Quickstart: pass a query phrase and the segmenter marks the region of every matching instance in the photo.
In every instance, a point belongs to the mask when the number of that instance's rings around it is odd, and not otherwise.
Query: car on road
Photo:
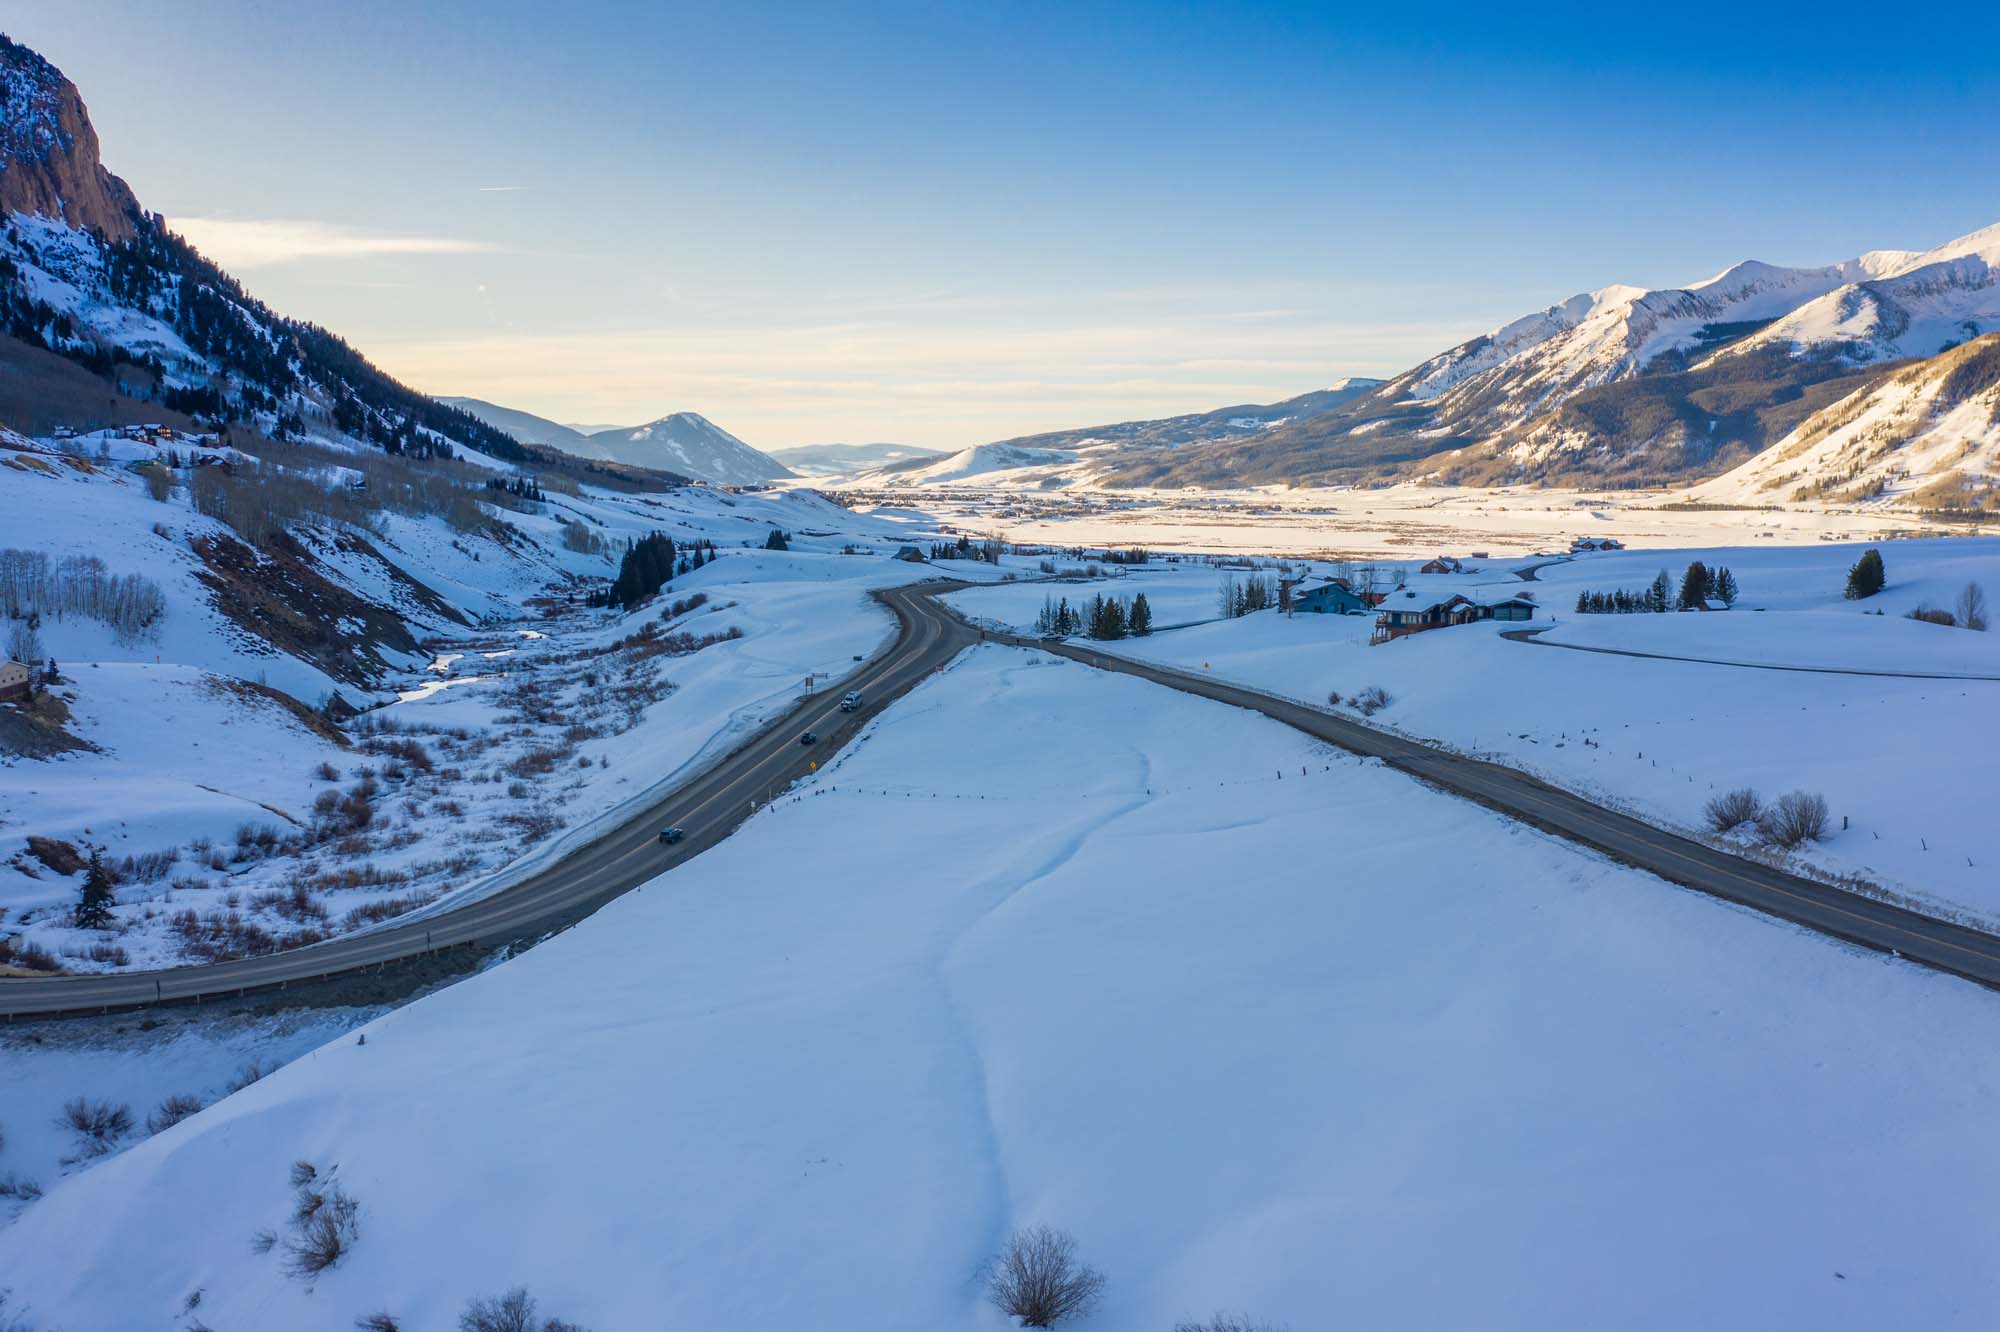
[[[683,840],[685,833],[684,829],[676,826],[671,826],[661,830],[658,835],[658,842],[663,845],[671,845],[676,844]]]
[[[856,711],[863,706],[863,694],[857,690],[847,692],[840,704],[840,710],[844,712]]]
[[[816,734],[810,731],[806,731],[800,736],[799,743],[803,746],[809,746],[815,744],[817,739]]]

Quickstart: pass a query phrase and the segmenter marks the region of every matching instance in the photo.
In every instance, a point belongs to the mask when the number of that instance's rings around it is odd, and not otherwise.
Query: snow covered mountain
[[[573,453],[585,436],[582,431],[527,412],[504,407],[478,398],[442,396],[436,400],[462,411],[510,435],[522,443],[560,449]]]
[[[1010,442],[979,445],[937,458],[912,460],[864,474],[857,480],[864,485],[882,483],[910,485],[994,480],[997,474],[1015,472],[1026,468],[1061,469],[1078,462],[1080,455],[1072,450],[1029,447]]]
[[[606,460],[634,466],[661,469],[722,484],[749,484],[792,476],[792,472],[774,458],[759,451],[695,412],[678,412],[637,427],[611,429],[581,438],[577,443],[560,446],[576,456]]]
[[[1956,516],[2000,516],[2000,333],[1989,334],[1909,365],[1879,382],[1813,414],[1773,446],[1736,469],[1694,488],[1694,498],[1709,502],[1767,504],[1775,501],[1878,502]]]
[[[1149,449],[1172,448],[1203,442],[1237,439],[1291,421],[1308,419],[1332,410],[1382,384],[1381,380],[1348,376],[1334,381],[1326,387],[1273,404],[1243,404],[1172,417],[1131,421],[996,440],[999,445],[1030,449],[1071,449],[1096,448],[1099,453],[1140,454]]]
[[[1883,253],[1877,271],[1793,309],[1742,345],[1742,352],[1769,344],[1797,350],[1831,348],[1851,361],[1866,362],[1932,356],[2000,326],[2000,222],[1923,253]]]
[[[125,183],[103,167],[86,110],[76,87],[42,56],[12,41],[0,41],[0,350],[5,390],[0,393],[0,421],[31,434],[60,427],[82,430],[136,420],[381,450],[428,461],[469,450],[512,463],[533,458],[512,436],[400,385],[335,334],[271,310],[138,203]]]
[[[1534,480],[1598,483],[1672,482],[1722,471],[1783,437],[1821,409],[1879,382],[1894,361],[1931,356],[2000,326],[2000,225],[1923,252],[1882,250],[1821,267],[1790,268],[1749,261],[1688,287],[1654,290],[1618,285],[1580,294],[1459,345],[1324,413],[1275,425],[1249,442],[1211,442],[1178,453],[1113,459],[1104,474],[1112,483],[1233,485],[1421,478],[1468,483]]]
[[[945,451],[910,445],[887,443],[806,445],[770,450],[767,454],[799,475],[810,477],[835,477],[852,475],[891,464],[910,463],[914,460],[933,460],[945,456]]]
[[[74,227],[92,229],[112,240],[130,239],[143,217],[130,188],[100,165],[97,136],[76,88],[37,53],[0,35],[0,216],[15,213],[39,214],[64,220]]]

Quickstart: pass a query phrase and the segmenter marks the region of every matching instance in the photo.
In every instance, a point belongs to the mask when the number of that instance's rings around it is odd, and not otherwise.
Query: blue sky
[[[1023,432],[1288,396],[1347,374],[1387,374],[1515,315],[1612,282],[1665,286],[1697,280],[1744,258],[1825,263],[1872,248],[1924,248],[2000,219],[2000,21],[1991,5],[1953,10],[1715,7],[1382,8],[1358,14],[1316,6],[474,4],[166,5],[85,0],[7,16],[8,32],[47,54],[81,85],[112,168],[280,309],[326,324],[423,389],[480,395],[569,421],[628,422],[697,409],[759,446],[874,438],[953,446]]]

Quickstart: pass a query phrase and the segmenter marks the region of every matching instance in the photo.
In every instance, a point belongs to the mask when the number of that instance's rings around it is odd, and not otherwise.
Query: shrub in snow
[[[1173,1332],[1289,1332],[1283,1325],[1257,1320],[1238,1314],[1217,1313],[1210,1318],[1199,1322],[1191,1321],[1180,1321],[1175,1324]]]
[[[1330,690],[1327,696],[1327,702],[1329,706],[1339,706],[1342,701],[1342,697],[1337,689]]]
[[[1759,834],[1768,844],[1789,849],[1810,841],[1817,841],[1824,835],[1829,817],[1825,800],[1820,795],[1795,790],[1780,797],[1763,813],[1758,822]]]
[[[32,1180],[21,1178],[11,1172],[5,1175],[0,1175],[0,1198],[13,1198],[24,1202],[38,1199],[42,1192],[40,1186]],[[0,1322],[0,1332],[4,1332],[5,1324]]]
[[[989,1300],[1001,1312],[1019,1318],[1026,1327],[1050,1327],[1063,1320],[1085,1314],[1099,1301],[1106,1280],[1102,1273],[1077,1261],[1075,1239],[1067,1233],[1040,1224],[1013,1232],[987,1271],[986,1289]]]
[[[1925,603],[1921,603],[1906,613],[1906,618],[1922,622],[1949,627],[1956,627],[1957,617],[1950,611],[1932,607]]]
[[[401,1326],[399,1320],[386,1312],[378,1312],[373,1314],[357,1317],[354,1326],[358,1332],[400,1332]]]
[[[1358,692],[1351,700],[1351,705],[1364,716],[1371,716],[1388,706],[1392,700],[1390,695],[1380,687],[1371,685]]]
[[[294,1192],[294,1206],[290,1224],[293,1236],[284,1243],[286,1273],[304,1281],[336,1265],[358,1240],[358,1202],[346,1193],[329,1170],[322,1173],[308,1161],[298,1161],[291,1168],[290,1179]],[[264,1237],[269,1232],[261,1232],[252,1245],[268,1252]]]
[[[502,1296],[471,1300],[459,1318],[459,1332],[585,1332],[579,1325],[553,1317],[536,1320],[537,1303],[524,1287],[516,1287]]]
[[[58,1125],[67,1127],[76,1135],[80,1152],[85,1156],[101,1155],[111,1150],[116,1141],[132,1130],[134,1120],[128,1106],[78,1097],[67,1102],[57,1120]]]
[[[176,1093],[165,1098],[147,1120],[147,1130],[154,1135],[161,1132],[202,1109],[202,1102],[194,1096]]]
[[[1745,787],[1737,789],[1712,798],[1704,805],[1704,813],[1712,829],[1720,833],[1726,833],[1742,825],[1755,823],[1763,813],[1762,804],[1754,789]]]

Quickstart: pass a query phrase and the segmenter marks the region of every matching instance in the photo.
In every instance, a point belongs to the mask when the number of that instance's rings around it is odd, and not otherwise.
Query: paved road
[[[890,649],[769,725],[719,762],[601,838],[532,876],[489,897],[423,919],[298,950],[210,965],[99,976],[0,978],[0,1018],[82,1013],[231,996],[370,969],[458,945],[500,944],[564,926],[724,839],[770,794],[805,774],[811,761],[824,762],[876,712],[948,662],[978,637],[978,631],[939,611],[928,595],[965,585],[935,581],[875,594],[897,617],[900,633]],[[837,710],[844,691],[862,689],[867,707],[850,715]],[[657,832],[669,824],[683,827],[687,838],[671,848],[657,844]],[[806,729],[820,736],[812,748],[797,743]]]
[[[1324,741],[1383,762],[1439,787],[1674,882],[1867,947],[1885,951],[2000,988],[2000,939],[1783,872],[1643,823],[1502,765],[1471,759],[1260,692],[1084,647],[976,630],[931,598],[965,584],[934,582],[876,593],[899,619],[899,635],[891,650],[775,722],[709,770],[597,841],[535,875],[486,899],[423,920],[290,952],[208,966],[92,977],[0,978],[0,1016],[53,1015],[223,997],[363,970],[455,945],[520,940],[572,922],[725,838],[768,795],[805,774],[809,760],[824,760],[873,715],[980,638],[1037,649],[1264,714]],[[839,696],[848,688],[862,688],[869,706],[856,715],[837,712]],[[657,829],[669,823],[686,828],[687,840],[671,849],[656,844]],[[820,744],[807,749],[796,742],[806,728],[820,733]]]
[[[1537,628],[1503,631],[1500,636],[1511,641],[1542,647],[1629,657],[1677,661],[1737,668],[1864,677],[1875,677],[1943,681],[2000,681],[2000,675],[1975,673],[1933,673],[1857,668],[1823,667],[1734,661],[1549,641],[1537,636],[1548,631],[1549,625]]]
[[[1646,824],[1503,765],[1465,757],[1286,700],[1191,673],[1161,667],[1070,643],[1055,643],[995,634],[993,639],[1049,651],[1104,670],[1127,674],[1263,714],[1351,752],[1372,757],[1438,787],[1677,883],[1866,947],[1887,951],[1990,986],[2000,987],[2000,938],[1915,913],[1853,892],[1823,885]]]

